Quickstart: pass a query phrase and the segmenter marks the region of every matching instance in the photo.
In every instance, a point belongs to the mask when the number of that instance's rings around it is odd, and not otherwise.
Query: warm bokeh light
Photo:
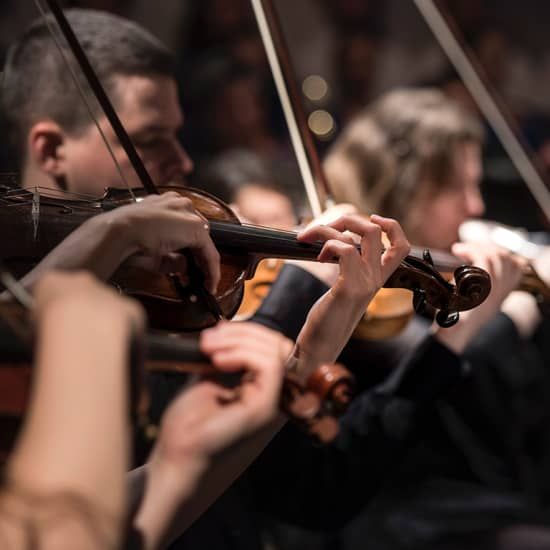
[[[302,90],[304,94],[308,99],[312,101],[317,102],[321,101],[326,98],[329,92],[329,87],[327,81],[322,77],[318,75],[310,75],[303,80],[302,86]]]
[[[308,125],[311,131],[320,139],[329,139],[335,131],[335,122],[333,116],[325,110],[315,110],[308,116]]]

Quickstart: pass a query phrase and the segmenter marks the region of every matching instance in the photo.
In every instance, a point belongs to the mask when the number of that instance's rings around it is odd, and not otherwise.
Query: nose
[[[465,196],[465,208],[467,217],[472,218],[477,217],[481,217],[485,211],[485,204],[478,185],[473,186],[469,186],[466,191]]]
[[[189,175],[193,171],[194,167],[194,163],[189,155],[183,146],[178,142],[176,144],[176,152],[178,156],[179,160],[180,167],[184,175]]]

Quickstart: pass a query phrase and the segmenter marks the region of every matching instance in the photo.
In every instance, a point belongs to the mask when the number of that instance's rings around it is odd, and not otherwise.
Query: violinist
[[[545,395],[550,380],[546,359],[536,341],[546,329],[533,297],[523,292],[510,292],[519,279],[518,262],[502,251],[457,244],[459,225],[468,218],[482,215],[485,207],[480,193],[482,133],[478,121],[436,90],[399,90],[383,96],[348,125],[327,156],[325,167],[335,199],[354,203],[361,211],[392,215],[400,219],[412,243],[451,251],[469,261],[479,261],[482,255],[490,254],[488,268],[495,282],[499,277],[508,280],[500,293],[500,312],[476,327],[468,313],[456,327],[438,331],[437,338],[462,355],[468,374],[447,398],[438,400],[425,418],[427,439],[422,439],[405,458],[399,472],[346,533],[347,548],[356,548],[367,537],[372,548],[401,547],[406,542],[408,548],[509,548],[524,548],[528,541],[537,540],[541,548],[549,547],[548,533],[536,526],[547,522],[548,502],[546,426],[550,413]],[[549,278],[548,262],[545,256],[537,262],[542,277]],[[409,527],[405,531],[388,528],[394,520]],[[453,508],[449,515],[441,511]]]
[[[44,22],[39,20],[10,48],[4,69],[3,102],[21,175],[21,186],[28,187],[40,186],[101,197],[106,187],[125,187],[103,142],[88,113]],[[179,107],[173,57],[157,39],[131,22],[110,14],[73,9],[68,15],[70,22],[85,47],[90,60],[151,176],[157,185],[175,181],[182,182],[193,168],[193,163],[175,136],[183,124],[183,116]],[[100,125],[129,184],[134,187],[139,186],[124,153],[105,118],[98,112]],[[125,36],[126,40],[114,40],[116,35]]]
[[[0,490],[0,539],[6,548],[20,549],[38,546],[46,549],[81,548],[125,548],[128,490],[125,479],[130,460],[128,364],[131,339],[142,336],[144,325],[143,311],[133,301],[121,297],[86,274],[50,273],[41,278],[34,288],[37,347],[34,380],[30,407],[15,449],[6,466]],[[196,494],[205,485],[209,487],[208,475],[217,454],[263,428],[276,418],[283,371],[293,343],[271,330],[248,324],[225,324],[202,334],[201,347],[221,372],[243,369],[252,374],[242,385],[239,398],[231,397],[231,391],[211,381],[201,381],[184,391],[172,404],[163,421],[158,442],[149,465],[147,491],[137,510],[136,524],[144,541],[143,548],[157,548],[177,505],[192,508],[188,515],[196,514],[205,498]],[[214,488],[221,483],[219,476],[213,482]]]
[[[79,193],[101,193],[105,185],[122,186],[119,176],[87,115],[78,108],[67,112],[67,106],[81,103],[43,24],[38,23],[10,50],[4,80],[6,88],[5,103],[19,148],[23,186],[42,186]],[[176,86],[164,48],[144,30],[119,18],[95,11],[69,11],[69,19],[112,98],[121,118],[153,178],[157,183],[182,182],[193,165],[175,137],[183,119],[177,101]],[[337,268],[331,289],[310,313],[305,326],[299,334],[312,303],[301,298],[298,287],[281,301],[275,295],[258,320],[279,329],[281,318],[290,323],[294,338],[298,338],[297,371],[304,374],[320,360],[334,360],[346,341],[369,300],[406,253],[408,245],[397,223],[383,218],[371,222],[351,217],[329,226],[304,233],[303,240],[330,239],[323,257],[334,256],[341,258],[341,274]],[[188,222],[199,231],[205,231],[205,225],[197,226],[195,215],[181,198],[174,209],[175,196],[164,196],[143,201],[126,209],[102,215],[82,226],[45,260],[45,267],[86,268],[106,277],[116,260],[135,251],[136,242],[154,258],[192,244],[163,239],[171,228]],[[180,533],[237,475],[274,433],[273,429],[248,449],[237,448],[231,461],[225,452],[215,461],[217,474],[208,478],[214,487],[197,492],[198,505],[185,507],[174,490],[186,488],[165,481],[173,476],[157,475],[151,472],[160,451],[154,451],[151,462],[135,475],[133,486],[144,487],[145,501],[164,502],[165,506],[144,506],[137,516],[137,523],[153,546],[164,539],[167,526]],[[227,521],[220,522],[215,508],[196,529],[189,529],[187,541],[199,540],[200,547],[211,547],[212,537],[225,537],[226,545],[233,535],[227,533]],[[160,415],[170,395],[178,392],[173,383],[161,380],[152,397]],[[114,152],[125,175],[132,182],[129,166],[100,114],[100,122],[114,147]],[[121,252],[111,228],[119,215],[120,227],[131,236]],[[364,254],[360,255],[347,236],[341,233],[348,228],[363,239]],[[380,228],[390,235],[391,245],[381,257]],[[231,518],[243,509],[226,505],[223,515]],[[165,229],[152,229],[155,215],[166,222]],[[177,210],[178,220],[167,220],[169,210]],[[44,94],[39,94],[37,83],[47,81]],[[209,271],[211,285],[216,283],[214,268]],[[199,247],[208,248],[208,240],[200,238]],[[161,437],[158,449],[170,448]],[[178,467],[169,470],[179,470],[181,454],[176,453]],[[320,284],[321,291],[315,299],[328,289]],[[158,484],[148,481],[158,477]],[[214,255],[208,255],[208,266]]]
[[[124,186],[100,138],[89,118],[43,23],[36,23],[10,51],[4,75],[4,105],[11,122],[21,165],[22,185],[26,187],[42,186],[77,193],[101,195],[105,186]],[[171,56],[160,43],[134,24],[109,15],[86,11],[71,11],[69,19],[112,98],[118,113],[156,183],[183,182],[193,165],[176,138],[176,133],[184,120],[178,104]],[[376,467],[372,474],[379,482],[390,473],[385,467],[399,459],[399,452],[391,459],[396,439],[386,434],[400,431],[380,423],[396,401],[407,399],[416,404],[428,403],[447,389],[461,374],[452,352],[434,340],[418,351],[406,370],[412,374],[388,394],[383,406],[374,391],[366,394],[347,422],[347,433],[360,453],[348,455],[343,462],[358,472],[365,469],[360,460],[371,460]],[[325,284],[296,266],[289,266],[254,320],[296,338],[311,306],[331,285],[342,283],[337,271],[331,268]],[[258,541],[255,524],[248,530],[254,516],[235,491],[229,491],[215,507],[189,530],[186,537],[187,544],[212,548],[230,545],[236,536],[225,517],[234,518],[239,530],[238,545],[255,547]],[[105,277],[113,265],[113,260],[135,250],[130,246],[120,256],[105,251],[105,246],[120,247],[107,225],[102,243],[96,244],[103,231],[97,229],[112,213],[85,224],[48,259],[48,267],[86,267]],[[319,492],[322,488],[337,494],[343,490],[335,485],[336,475],[320,484],[314,474],[321,470],[323,462],[309,462],[307,458],[320,453],[307,447],[301,435],[298,444],[304,454],[289,453],[290,445],[270,456],[293,457],[296,467],[305,464],[310,484],[309,498],[320,503]],[[355,490],[352,498],[345,497],[346,506],[338,506],[337,522],[367,500],[369,493],[351,475],[347,487]],[[99,113],[99,123],[106,134],[126,180],[135,185],[129,165],[103,116]],[[325,344],[333,342],[325,335],[345,337],[357,312],[353,310],[344,323],[337,314],[328,319],[337,329],[317,334]],[[159,386],[153,394],[153,404],[160,414],[169,396],[177,392],[172,383],[157,380]],[[140,232],[140,246],[153,253],[156,246],[166,241],[149,242],[151,231],[141,231],[136,223],[121,223],[123,229]],[[145,212],[154,203],[151,199],[133,207],[143,206],[140,217],[146,229],[153,226]],[[342,452],[337,447],[327,453],[332,468],[342,464]],[[290,485],[274,473],[270,483],[271,492]],[[318,525],[334,507],[328,507],[316,517]],[[300,510],[293,515],[306,522],[312,520]],[[287,511],[292,513],[299,499],[291,499]],[[192,213],[180,202],[182,218]],[[343,227],[339,226],[323,234],[329,238]],[[129,207],[124,213],[132,220],[136,220]],[[370,363],[366,375],[375,370],[377,365]],[[170,252],[185,243],[171,243]],[[313,232],[308,238],[318,238],[322,234]],[[444,373],[439,367],[442,363],[449,367]],[[282,499],[272,498],[272,504],[280,504]],[[397,256],[405,250],[401,241]],[[419,391],[424,383],[430,391]],[[333,343],[331,353],[341,345]],[[357,229],[358,223],[348,220]]]

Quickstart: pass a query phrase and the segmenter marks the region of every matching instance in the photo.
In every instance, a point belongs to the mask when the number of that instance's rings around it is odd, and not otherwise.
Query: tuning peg
[[[423,250],[422,255],[423,260],[431,266],[433,267],[434,266],[434,262],[431,255],[430,251],[427,248]]]
[[[414,310],[417,314],[422,315],[426,309],[427,303],[425,295],[425,291],[420,289],[416,289],[413,294],[413,306]]]
[[[451,327],[457,323],[459,319],[459,313],[457,312],[450,313],[447,311],[441,310],[437,312],[435,319],[439,326],[443,328],[447,328]]]

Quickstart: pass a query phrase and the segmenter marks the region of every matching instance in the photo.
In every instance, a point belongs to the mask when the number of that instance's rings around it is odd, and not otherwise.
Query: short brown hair
[[[366,213],[376,213],[404,220],[406,207],[414,197],[419,181],[429,181],[434,191],[450,182],[454,145],[468,142],[483,143],[483,130],[479,121],[455,102],[436,89],[401,89],[386,94],[369,106],[347,126],[330,150],[325,161],[326,173],[335,199],[339,202],[350,202]]]
[[[2,79],[2,106],[19,162],[23,161],[24,147],[27,132],[38,119],[45,118],[53,119],[68,132],[76,133],[91,124],[90,116],[50,33],[46,19],[37,19],[9,49]],[[115,103],[113,77],[120,75],[133,76],[147,76],[158,75],[175,77],[175,63],[171,52],[156,38],[137,24],[109,13],[94,10],[72,9],[65,12],[91,63],[111,98]]]

